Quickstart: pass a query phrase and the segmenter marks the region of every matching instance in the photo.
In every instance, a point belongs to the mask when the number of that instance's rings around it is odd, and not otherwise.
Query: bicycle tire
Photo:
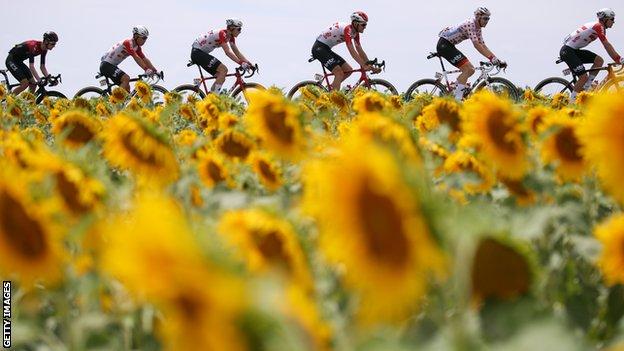
[[[314,86],[324,91],[329,91],[322,84],[316,81],[303,81],[294,85],[288,93],[287,96],[289,99],[293,99],[293,98],[298,91],[302,88],[303,88],[307,86]]]
[[[368,88],[379,92],[385,93],[389,93],[392,95],[398,95],[398,91],[397,90],[390,82],[383,79],[370,79],[369,81]],[[386,88],[384,92],[379,90],[374,88],[374,86],[384,86],[382,87]]]
[[[159,85],[154,85],[151,87],[152,91],[152,100],[155,105],[161,105],[165,103],[164,95],[168,93],[167,89]],[[155,93],[159,93],[160,94],[155,94]]]
[[[422,79],[415,82],[409,87],[405,93],[404,98],[405,101],[410,101],[415,94],[425,93],[429,94],[433,96],[443,96],[449,94],[449,93],[445,86],[437,80],[433,79]],[[427,89],[418,89],[423,87],[430,87]]]
[[[239,94],[243,93],[244,100],[248,103],[249,103],[248,99],[244,92],[245,91],[249,89],[264,90],[266,90],[266,88],[260,84],[259,83],[255,83],[251,82],[253,83],[244,83],[242,87],[238,87],[233,91],[231,95],[234,98],[238,98]]]
[[[195,85],[189,84],[185,84],[177,87],[172,91],[179,93],[183,98],[183,99],[188,96],[194,94],[199,97],[200,100],[205,98],[206,94],[200,88]]]
[[[609,92],[623,92],[624,90],[624,77],[616,77],[616,78],[609,80],[600,90],[600,91]]]
[[[98,96],[102,96],[107,95],[105,91],[97,87],[93,86],[89,86],[79,90],[74,96],[74,98],[78,97],[82,97],[87,94],[90,93],[94,93],[100,95]]]
[[[42,102],[44,98],[48,97],[57,98],[61,98],[66,99],[67,97],[63,94],[57,91],[46,91],[45,94],[41,94],[37,96],[35,102],[38,104]]]
[[[504,86],[507,96],[511,99],[515,101],[519,100],[520,95],[516,86],[510,81],[504,78],[500,77],[490,77],[488,80],[490,85],[497,84]],[[483,80],[476,88],[477,91],[488,87],[487,82]],[[499,91],[494,88],[493,92],[500,95]],[[506,94],[501,94],[504,95]]]
[[[573,90],[572,82],[560,77],[551,77],[545,79],[540,82],[535,86],[534,91],[548,97],[552,96],[551,92],[557,92],[562,93],[566,91],[571,94]]]

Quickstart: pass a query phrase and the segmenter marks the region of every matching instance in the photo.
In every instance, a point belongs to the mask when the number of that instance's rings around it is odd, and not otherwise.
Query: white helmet
[[[481,17],[482,16],[487,17],[491,16],[491,14],[489,10],[485,7],[479,7],[474,11],[474,15],[477,17]]]
[[[609,8],[605,8],[601,9],[597,12],[597,16],[600,20],[607,19],[611,19],[615,18],[615,12]]]
[[[149,36],[149,32],[147,28],[146,27],[141,25],[138,25],[134,27],[132,31],[133,35],[138,35],[143,37],[147,37]]]
[[[237,27],[241,28],[243,25],[242,21],[238,19],[227,19],[226,21],[226,25],[229,27]]]
[[[352,22],[353,21],[363,23],[364,23],[368,22],[368,18],[367,14],[361,11],[355,11],[357,12],[353,12],[350,17]]]

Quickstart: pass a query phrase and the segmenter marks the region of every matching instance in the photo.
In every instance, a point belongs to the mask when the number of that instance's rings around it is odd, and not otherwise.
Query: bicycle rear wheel
[[[99,88],[94,86],[89,86],[91,87],[86,87],[78,91],[74,96],[74,98],[76,97],[80,97],[89,100],[93,98],[97,99],[98,98],[104,95],[107,95],[105,91]]]
[[[504,96],[515,101],[519,100],[519,93],[517,87],[510,81],[504,78],[498,77],[490,77],[487,82],[485,81],[481,82],[476,88],[476,90],[487,89],[493,92],[498,95]]]
[[[438,80],[430,79],[422,79],[417,81],[410,86],[405,93],[404,97],[405,101],[409,101],[413,99],[416,95],[422,94],[426,94],[434,96],[443,96],[449,93],[445,87]]]
[[[188,84],[184,84],[186,85],[181,85],[175,88],[173,91],[181,95],[183,101],[188,101],[188,99],[200,100],[205,98],[206,94],[198,87],[196,85]]]
[[[398,92],[396,88],[389,82],[385,80],[381,79],[371,79],[370,78],[369,83],[367,88],[374,90],[381,93],[393,95],[398,95]]]
[[[55,100],[62,99],[66,99],[65,95],[57,91],[47,91],[43,94],[37,95],[36,100],[35,100],[37,104],[41,103],[46,96],[49,100],[57,101]]]
[[[249,102],[249,98],[247,94],[248,92],[256,90],[266,90],[266,88],[260,84],[258,83],[243,83],[245,84],[241,87],[237,87],[232,93],[232,97],[235,98],[241,96],[244,101],[248,104]]]
[[[558,93],[567,93],[571,94],[573,90],[572,82],[567,80],[560,77],[553,77],[544,79],[535,86],[534,91],[546,97],[550,98]]]
[[[316,81],[302,81],[293,86],[287,95],[288,99],[295,100],[301,98],[314,99],[320,95],[320,92],[326,92],[327,90],[323,85]]]

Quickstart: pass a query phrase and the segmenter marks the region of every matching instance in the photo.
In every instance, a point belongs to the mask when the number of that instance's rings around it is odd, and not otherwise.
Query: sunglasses
[[[490,17],[481,17],[483,20],[488,21],[490,20]]]
[[[367,28],[367,22],[358,22],[358,23],[360,26],[365,28],[366,26]]]

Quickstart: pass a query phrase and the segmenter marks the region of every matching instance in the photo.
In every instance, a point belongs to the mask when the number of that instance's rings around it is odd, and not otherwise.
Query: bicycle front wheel
[[[483,81],[476,88],[477,90],[486,89],[491,91],[498,95],[506,97],[515,101],[519,100],[519,95],[517,87],[510,81],[504,78],[498,77],[490,77],[487,82]]]
[[[266,90],[266,88],[260,84],[258,83],[243,83],[245,84],[241,87],[237,87],[231,94],[233,98],[236,98],[242,95],[242,99],[248,104],[249,102],[249,98],[248,93],[252,91],[261,90]]]
[[[206,95],[202,90],[195,85],[187,84],[176,87],[173,91],[177,93],[182,97],[183,101],[188,101],[189,99],[194,100],[202,100]]]
[[[560,77],[551,77],[543,80],[536,85],[534,89],[535,92],[540,94],[545,97],[552,98],[555,94],[560,93],[564,93],[566,92],[570,94],[572,93],[573,89],[572,83],[569,81]]]
[[[406,92],[404,96],[405,101],[410,101],[416,96],[421,94],[425,94],[433,96],[443,96],[448,94],[447,89],[439,81],[432,79],[422,79],[417,81],[410,86]]]
[[[316,81],[302,81],[293,86],[287,95],[288,99],[294,100],[300,98],[304,98],[314,100],[320,96],[321,92],[326,92],[327,90],[322,84]]]
[[[163,105],[165,102],[165,94],[169,92],[168,91],[167,89],[161,86],[157,85],[153,85],[152,88],[152,100],[155,106],[156,105]]]
[[[398,92],[396,88],[389,82],[385,80],[381,79],[370,79],[367,88],[374,90],[381,93],[393,95],[398,95]]]
[[[613,93],[614,92],[623,92],[624,90],[624,77],[616,77],[616,78],[609,80],[601,90],[602,91]]]
[[[36,100],[35,100],[37,104],[41,103],[46,96],[49,100],[55,101],[59,99],[66,99],[65,95],[57,91],[47,91],[43,94],[37,95]]]
[[[98,97],[105,95],[105,91],[99,88],[94,86],[90,86],[82,89],[77,92],[74,96],[74,98],[79,97],[86,99],[87,100],[100,98]]]

